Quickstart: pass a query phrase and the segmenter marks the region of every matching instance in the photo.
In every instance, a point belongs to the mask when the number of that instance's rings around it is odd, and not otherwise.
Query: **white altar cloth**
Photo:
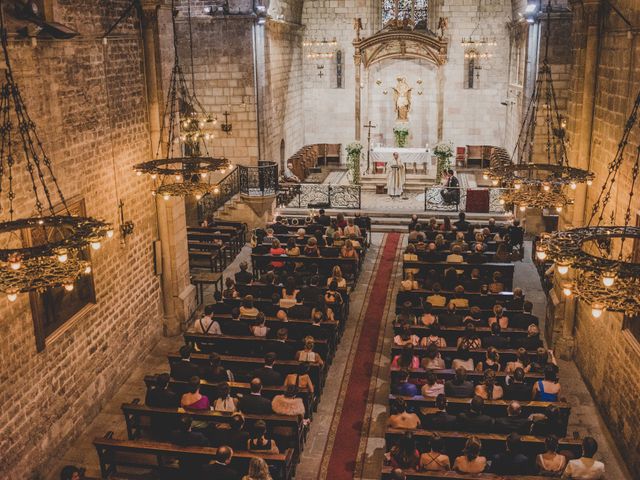
[[[393,160],[393,153],[396,152],[399,154],[400,161],[405,164],[410,163],[432,165],[432,153],[430,149],[420,148],[403,148],[381,147],[376,147],[371,150],[370,158],[372,162],[385,163],[391,163]]]

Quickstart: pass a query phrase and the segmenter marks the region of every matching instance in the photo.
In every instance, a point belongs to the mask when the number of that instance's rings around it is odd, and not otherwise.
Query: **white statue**
[[[406,79],[403,77],[397,77],[397,86],[393,88],[394,94],[395,107],[398,121],[408,121],[408,116],[411,106],[411,94],[412,88],[406,83]]]
[[[393,153],[394,162],[388,165],[387,183],[387,193],[392,197],[397,197],[402,195],[406,179],[405,165],[400,161],[398,151]]]

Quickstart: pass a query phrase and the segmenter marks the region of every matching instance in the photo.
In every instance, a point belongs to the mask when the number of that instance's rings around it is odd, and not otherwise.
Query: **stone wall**
[[[162,319],[159,282],[153,271],[152,241],[156,236],[156,214],[149,181],[132,173],[132,165],[150,158],[150,145],[140,38],[127,21],[119,31],[120,36],[104,46],[97,37],[129,2],[121,1],[96,9],[87,9],[84,2],[57,2],[57,19],[81,31],[83,36],[71,41],[39,41],[36,49],[21,41],[10,41],[9,48],[17,79],[63,190],[68,198],[84,197],[88,214],[113,222],[118,233],[118,200],[124,200],[126,217],[135,223],[135,232],[121,245],[118,234],[92,255],[97,302],[48,342],[44,351],[37,354],[28,295],[22,294],[14,304],[0,297],[0,359],[0,478],[33,478],[47,470],[47,461],[83,430],[156,342],[162,330]],[[14,178],[20,193],[16,201],[19,216],[34,214],[33,203],[25,174]]]
[[[430,26],[435,29],[438,17],[447,17],[450,25],[445,37],[449,40],[448,62],[441,68],[440,80],[424,85],[424,98],[413,97],[417,105],[432,103],[439,93],[442,100],[442,135],[426,125],[435,125],[438,120],[437,108],[420,110],[430,118],[423,119],[412,141],[415,146],[441,140],[452,141],[455,145],[476,144],[503,144],[505,140],[505,120],[508,114],[501,102],[508,97],[509,36],[506,25],[512,14],[511,1],[495,0],[485,1],[479,8],[477,3],[463,0],[430,3]],[[303,22],[305,26],[304,42],[337,40],[336,49],[342,50],[345,61],[344,76],[344,88],[333,88],[331,75],[319,76],[319,67],[324,65],[324,74],[332,67],[330,60],[312,58],[313,47],[304,47],[304,98],[305,118],[314,118],[315,122],[307,122],[305,129],[305,143],[329,142],[346,144],[354,140],[355,89],[362,87],[355,84],[354,49],[352,43],[355,37],[353,18],[360,17],[363,23],[362,37],[370,36],[381,28],[380,13],[380,2],[366,2],[362,0],[319,0],[304,3]],[[483,36],[494,38],[497,44],[482,49],[481,53],[488,54],[488,58],[480,60],[479,89],[464,89],[464,48],[460,42],[473,34],[476,39]],[[382,100],[373,98],[368,112],[363,111],[362,124],[377,118],[385,130],[393,123],[393,119],[381,118],[379,104]],[[380,65],[384,69],[395,69],[395,75],[418,75],[414,63],[399,60],[390,65]],[[363,72],[363,104],[374,95],[377,73]],[[424,81],[433,77],[430,67],[419,68]],[[374,132],[384,135],[384,143],[393,141],[386,132]],[[393,96],[389,93],[385,98],[392,103]],[[362,139],[366,138],[366,131],[362,131]],[[390,79],[380,78],[384,83]],[[390,106],[389,115],[394,113]]]
[[[597,174],[594,184],[586,190],[586,205],[574,217],[575,224],[580,225],[589,215],[593,203],[599,194],[607,173],[607,164],[613,159],[627,119],[640,86],[640,41],[637,35],[627,36],[625,24],[613,13],[605,7],[605,30],[601,36],[599,56],[591,58],[596,68],[595,102],[592,114],[592,129],[584,130],[583,101],[582,92],[588,82],[589,67],[587,30],[590,24],[597,34],[598,16],[598,2],[571,2],[574,10],[572,29],[573,59],[569,92],[568,121],[572,165],[584,163]],[[598,320],[591,316],[589,306],[579,302],[574,315],[570,304],[565,310],[566,315],[561,326],[553,329],[574,337],[568,340],[557,335],[554,339],[561,348],[567,343],[574,346],[574,358],[622,454],[635,478],[640,476],[640,453],[637,440],[640,424],[637,401],[640,396],[640,381],[638,375],[640,360],[640,343],[629,331],[624,329],[621,315],[605,312]],[[640,138],[640,129],[636,128],[630,139],[622,169],[613,190],[610,205],[617,223],[622,224],[627,204],[631,170]],[[640,22],[640,6],[633,0],[622,0],[616,4],[633,24]],[[640,198],[635,194],[632,206],[632,225],[640,208]],[[579,147],[581,141],[586,141],[588,156],[584,160]],[[608,212],[604,224],[610,223]]]

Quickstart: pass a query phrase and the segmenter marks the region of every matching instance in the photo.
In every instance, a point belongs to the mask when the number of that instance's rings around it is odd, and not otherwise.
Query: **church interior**
[[[0,391],[0,479],[422,480],[639,479],[640,473],[640,1],[629,0],[0,0]]]

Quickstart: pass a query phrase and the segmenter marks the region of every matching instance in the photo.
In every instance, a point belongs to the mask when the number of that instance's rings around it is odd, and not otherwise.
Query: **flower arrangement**
[[[346,146],[347,156],[347,166],[352,184],[360,184],[360,166],[361,154],[363,147],[359,142],[352,142]]]
[[[436,180],[438,183],[441,179],[442,173],[447,170],[451,167],[450,159],[453,155],[453,146],[451,142],[444,142],[439,144],[435,147],[433,153],[438,158]]]
[[[407,127],[403,126],[396,126],[392,129],[395,137],[397,148],[402,148],[406,146],[408,135],[409,137],[409,131]]]

